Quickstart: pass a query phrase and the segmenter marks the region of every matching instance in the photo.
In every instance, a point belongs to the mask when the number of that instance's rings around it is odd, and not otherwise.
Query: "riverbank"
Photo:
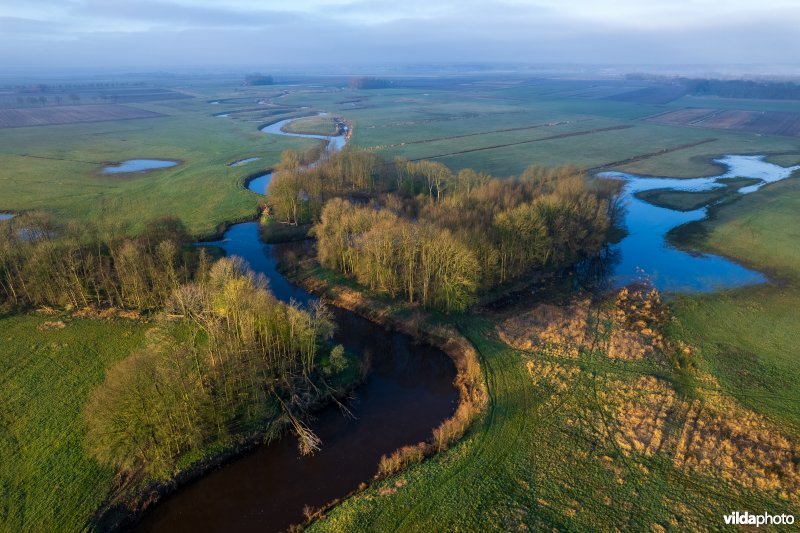
[[[373,480],[382,480],[449,448],[466,434],[469,429],[485,412],[488,402],[488,386],[480,361],[480,355],[472,343],[459,330],[453,321],[427,312],[420,308],[372,296],[365,290],[336,274],[321,268],[311,256],[300,257],[292,252],[292,268],[288,268],[285,260],[278,264],[279,268],[293,283],[318,296],[326,303],[352,312],[370,321],[411,336],[419,342],[424,342],[440,349],[452,359],[457,371],[455,384],[459,392],[459,403],[454,414],[432,430],[430,437],[424,441],[403,447],[381,460]],[[366,482],[355,492],[342,497],[308,514],[306,525],[321,517],[341,501],[368,488]]]

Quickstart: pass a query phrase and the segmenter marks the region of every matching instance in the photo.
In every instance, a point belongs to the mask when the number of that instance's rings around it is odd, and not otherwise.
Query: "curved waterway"
[[[618,172],[603,172],[600,176],[624,180],[623,199],[627,207],[626,222],[628,234],[622,241],[611,247],[610,254],[618,261],[613,266],[611,284],[621,286],[647,278],[660,290],[675,292],[705,292],[766,282],[764,275],[722,257],[710,254],[689,253],[670,246],[664,238],[671,229],[680,225],[705,218],[708,213],[708,206],[690,211],[679,211],[653,205],[634,196],[638,192],[660,189],[700,192],[725,187],[721,179],[736,178],[754,178],[762,181],[738,189],[739,194],[749,194],[764,186],[790,177],[800,166],[783,167],[765,161],[763,156],[728,155],[715,161],[729,170],[719,176],[683,179],[642,176]]]
[[[317,413],[311,427],[322,440],[322,450],[311,457],[299,457],[295,438],[290,435],[257,449],[210,473],[165,499],[144,516],[136,530],[149,532],[202,531],[279,531],[304,520],[304,506],[318,507],[346,495],[375,474],[380,457],[408,444],[417,443],[429,437],[433,428],[453,414],[458,402],[458,394],[453,384],[457,372],[448,356],[432,346],[417,343],[412,337],[388,330],[348,311],[333,308],[337,330],[333,340],[370,363],[370,372],[347,403],[354,417],[347,417],[336,406],[330,406]],[[219,246],[229,255],[241,256],[254,271],[265,275],[275,296],[282,301],[307,305],[316,298],[281,275],[276,268],[280,255],[306,243],[271,245],[261,242],[258,222],[232,225],[220,241],[205,244]]]
[[[330,153],[339,152],[346,144],[347,140],[345,136],[341,134],[333,136],[293,133],[283,131],[283,127],[294,120],[300,120],[296,118],[287,119],[262,127],[261,131],[265,133],[278,135],[289,136],[302,137],[327,141],[326,150]],[[250,179],[247,183],[247,188],[253,192],[263,195],[266,194],[267,187],[272,178],[272,172],[268,172]],[[325,113],[320,113],[316,116],[325,116]]]

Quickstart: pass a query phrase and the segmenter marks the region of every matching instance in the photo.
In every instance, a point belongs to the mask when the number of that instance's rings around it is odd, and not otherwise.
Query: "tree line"
[[[138,237],[107,237],[90,225],[62,224],[47,213],[34,212],[15,217],[0,224],[0,304],[16,307],[50,307],[57,308],[116,307],[148,311],[161,308],[173,289],[189,280],[200,256],[185,248],[190,238],[180,221],[173,218],[163,218],[146,223],[144,230]]]
[[[101,235],[94,227],[63,224],[41,212],[16,216],[0,225],[0,307],[7,311],[46,306],[67,311],[83,308],[125,308],[147,316],[155,325],[148,331],[146,346],[109,367],[104,382],[93,391],[83,414],[87,425],[87,450],[101,463],[115,468],[131,481],[170,477],[187,457],[199,457],[213,445],[228,443],[247,435],[288,424],[297,434],[301,453],[313,452],[321,443],[303,422],[306,407],[335,388],[328,380],[336,380],[348,365],[342,347],[330,347],[334,327],[327,310],[322,305],[306,310],[279,302],[269,290],[266,278],[249,271],[241,258],[224,258],[212,261],[204,248],[189,245],[189,237],[180,221],[168,217],[147,223],[139,236]]]
[[[795,83],[786,81],[746,80],[693,79],[684,79],[683,82],[689,94],[701,96],[711,95],[726,98],[786,99],[800,99],[800,85]]]

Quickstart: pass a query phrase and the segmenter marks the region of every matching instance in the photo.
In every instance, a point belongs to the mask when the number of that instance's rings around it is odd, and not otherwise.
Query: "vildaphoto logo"
[[[761,514],[752,514],[748,512],[740,512],[736,511],[724,516],[725,525],[753,525],[757,527],[764,525],[792,525],[795,521],[795,517],[790,514],[771,515],[765,512]]]

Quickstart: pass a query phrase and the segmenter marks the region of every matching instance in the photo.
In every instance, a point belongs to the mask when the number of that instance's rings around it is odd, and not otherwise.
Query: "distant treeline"
[[[455,173],[441,163],[428,161],[412,162],[399,158],[388,162],[369,152],[349,148],[308,169],[302,166],[300,154],[285,152],[268,189],[272,214],[277,220],[294,224],[315,222],[319,260],[325,266],[352,276],[370,288],[445,311],[465,310],[479,291],[485,291],[538,269],[567,264],[600,252],[620,210],[616,200],[619,187],[617,182],[590,180],[576,168],[546,169],[532,166],[517,178],[500,179],[468,169]]]
[[[351,89],[360,90],[388,88],[395,85],[391,81],[373,77],[355,77],[349,79],[348,84]]]
[[[729,98],[778,99],[800,99],[800,85],[791,82],[736,80],[690,79],[683,80],[689,94],[700,96],[708,95]]]
[[[272,75],[265,75],[258,73],[253,73],[245,77],[244,85],[249,86],[253,86],[272,85],[274,82]]]
[[[93,90],[98,89],[123,88],[134,87],[144,87],[150,85],[142,81],[137,82],[94,82],[86,83],[46,84],[42,83],[27,85],[8,85],[1,87],[4,89],[12,89],[17,92],[24,93],[61,92],[66,90],[85,89],[89,89]]]

